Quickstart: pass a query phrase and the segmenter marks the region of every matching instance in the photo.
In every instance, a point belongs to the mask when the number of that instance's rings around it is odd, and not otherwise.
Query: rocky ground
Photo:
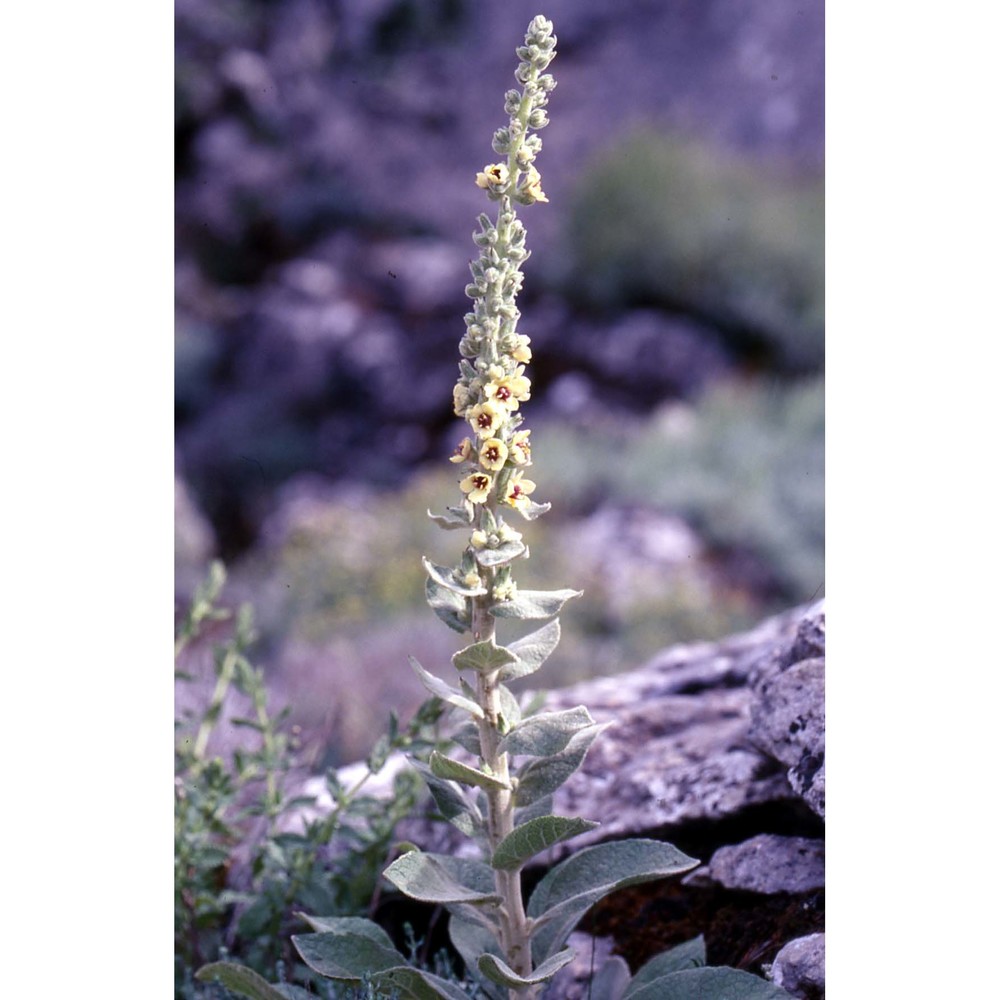
[[[588,844],[626,836],[651,837],[671,842],[703,864],[681,880],[656,882],[614,893],[591,911],[574,940],[580,957],[553,988],[554,998],[586,997],[582,981],[610,954],[622,955],[633,971],[660,951],[703,934],[709,962],[767,974],[795,996],[815,1000],[824,997],[825,793],[825,605],[822,601],[766,620],[751,631],[716,642],[671,647],[640,668],[611,679],[595,679],[547,695],[547,710],[585,705],[597,721],[612,723],[591,749],[581,769],[556,794],[554,812],[599,819],[601,827],[554,848],[524,878],[532,885],[550,864]],[[398,833],[429,850],[475,855],[475,846],[447,823],[422,818],[408,822]],[[414,918],[414,903],[390,904],[382,915],[387,920]],[[379,779],[389,788],[400,758]],[[307,790],[319,793],[323,782],[318,778]]]

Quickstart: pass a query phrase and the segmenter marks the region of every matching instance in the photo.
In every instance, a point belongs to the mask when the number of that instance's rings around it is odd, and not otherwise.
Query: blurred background
[[[539,165],[549,202],[522,210],[529,246],[519,330],[532,338],[532,398],[525,410],[534,448],[536,498],[553,502],[553,512],[524,529],[534,557],[516,566],[520,585],[584,589],[563,614],[564,640],[545,669],[547,687],[633,668],[668,644],[719,637],[823,593],[824,10],[816,0],[504,0],[176,0],[176,595],[181,608],[215,556],[230,569],[229,602],[252,601],[261,638],[256,651],[278,703],[289,703],[318,767],[365,756],[392,707],[406,715],[423,697],[405,656],[443,674],[460,641],[424,605],[422,554],[448,564],[458,556],[458,535],[439,531],[425,516],[458,498],[455,468],[445,460],[465,432],[451,407],[476,214],[491,207],[473,179],[488,161],[526,25],[537,12],[552,19],[560,42]]]

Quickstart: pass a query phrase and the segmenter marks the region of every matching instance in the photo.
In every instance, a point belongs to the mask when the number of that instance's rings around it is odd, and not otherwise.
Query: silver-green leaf
[[[286,1000],[286,996],[251,969],[228,962],[215,962],[200,968],[194,977],[200,981],[207,982],[218,981],[229,990],[254,1000]]]
[[[411,765],[421,774],[427,784],[438,810],[442,816],[467,836],[474,838],[483,824],[483,817],[472,796],[452,781],[443,779],[434,774],[426,764],[414,758],[410,758]]]
[[[697,866],[698,861],[689,857],[670,844],[646,839],[633,839],[602,844],[580,850],[554,867],[537,885],[528,903],[527,915],[536,921],[532,944],[535,961],[543,961],[559,950],[583,915],[596,902],[615,890],[688,871]]]
[[[500,544],[494,548],[485,548],[474,551],[476,560],[481,566],[492,567],[509,562],[526,552],[527,548],[522,541],[511,540]]]
[[[550,978],[573,959],[575,953],[572,948],[567,948],[542,963],[527,977],[521,977],[510,968],[502,959],[490,954],[480,956],[477,963],[480,971],[494,982],[515,989],[541,983]]]
[[[351,932],[322,932],[318,933],[292,936],[292,942],[304,962],[315,971],[326,977],[359,984],[364,974],[407,964],[405,958],[392,947],[387,947],[366,934]]]
[[[439,778],[460,782],[467,785],[480,787],[487,790],[508,790],[511,785],[491,775],[458,761],[452,759],[436,751],[432,751],[429,758],[429,765],[433,774]]]
[[[395,860],[382,874],[407,896],[426,902],[445,904],[461,903],[473,905],[496,904],[501,900],[496,893],[491,869],[482,863],[455,857],[412,851]]]
[[[776,985],[749,973],[725,967],[702,967],[673,972],[655,979],[634,992],[627,993],[629,1000],[791,1000],[791,995]]]
[[[575,597],[581,596],[582,592],[568,589],[551,591],[517,590],[510,600],[500,602],[491,606],[490,611],[495,617],[525,620],[537,620],[549,618],[559,613],[566,602]]]
[[[541,797],[551,794],[558,788],[580,767],[588,750],[595,739],[610,723],[595,724],[574,733],[563,751],[555,755],[533,760],[519,772],[515,800],[517,807],[527,806]]]
[[[469,597],[485,595],[487,591],[485,587],[469,587],[457,579],[453,569],[435,564],[425,557],[422,561],[426,572],[430,578],[441,586],[460,595]]]
[[[470,615],[466,598],[438,584],[433,579],[427,578],[425,585],[425,593],[427,602],[435,613],[444,623],[457,632],[462,633],[470,630]]]
[[[464,509],[460,508],[448,507],[444,515],[437,515],[433,513],[428,509],[427,512],[428,517],[438,525],[447,530],[454,530],[464,528],[468,529],[471,526],[472,520]]]
[[[551,503],[546,502],[541,504],[528,500],[527,504],[521,505],[517,508],[524,518],[531,522],[551,509]]]
[[[573,736],[579,731],[595,724],[588,710],[583,705],[570,709],[533,716],[525,720],[501,741],[498,748],[501,753],[542,757],[558,754],[565,750]]]
[[[517,662],[517,655],[511,650],[505,647],[497,646],[494,640],[490,639],[475,643],[454,654],[452,661],[457,670],[469,669],[485,673],[489,673],[500,668]]]
[[[484,718],[483,709],[473,700],[465,696],[432,674],[425,670],[413,656],[409,656],[409,662],[423,685],[431,694],[456,707],[462,708],[477,718]]]
[[[481,923],[453,913],[449,921],[449,933],[452,943],[464,962],[468,971],[478,980],[481,990],[489,997],[494,997],[498,1000],[507,1000],[508,994],[506,990],[500,992],[494,983],[481,977],[477,965],[477,959],[484,954],[492,954],[502,958],[503,950],[495,933]]]
[[[507,681],[526,676],[537,671],[554,650],[560,639],[561,631],[559,620],[555,619],[529,635],[510,643],[508,649],[518,657],[516,662],[503,668],[501,672],[501,679]]]
[[[535,818],[518,827],[502,840],[494,852],[491,861],[492,868],[508,871],[519,870],[526,861],[555,844],[598,827],[599,823],[580,818],[562,817],[549,815]]]
[[[468,994],[454,984],[430,973],[413,967],[401,967],[389,969],[372,976],[372,984],[377,989],[380,996],[390,996],[400,1000],[468,1000]]]
[[[628,1000],[643,987],[668,974],[682,970],[704,966],[706,962],[706,950],[704,938],[700,935],[695,938],[658,955],[643,965],[635,974],[620,1000]]]
[[[382,927],[369,919],[358,917],[324,916],[313,916],[300,912],[296,912],[296,916],[308,923],[316,933],[330,932],[339,934],[346,933],[360,934],[387,948],[393,948],[392,940]]]

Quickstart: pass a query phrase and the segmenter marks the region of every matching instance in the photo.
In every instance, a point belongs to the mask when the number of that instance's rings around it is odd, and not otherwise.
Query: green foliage
[[[329,913],[359,913],[368,907],[397,822],[414,808],[419,794],[419,782],[408,772],[397,775],[389,802],[360,794],[365,780],[382,768],[391,750],[429,748],[442,706],[429,700],[405,729],[392,717],[388,732],[377,741],[364,776],[351,788],[344,788],[332,772],[326,778],[334,809],[322,819],[303,821],[301,832],[288,832],[285,820],[315,800],[289,792],[300,775],[294,742],[285,725],[285,713],[271,714],[262,670],[251,665],[247,653],[254,639],[251,611],[244,607],[234,616],[217,605],[226,576],[222,566],[216,562],[177,629],[176,651],[196,653],[205,627],[231,626],[231,634],[212,649],[216,680],[207,704],[186,712],[176,722],[175,885],[175,990],[178,996],[199,995],[189,982],[191,970],[226,952],[263,976],[272,976],[279,963],[295,960],[287,938],[298,922],[294,911],[304,909]],[[245,739],[225,751],[213,752],[233,731],[243,731]],[[226,985],[260,989],[256,980],[236,977]],[[178,681],[197,687],[188,673],[178,670]],[[249,706],[249,715],[236,714],[239,705]]]
[[[813,379],[791,384],[727,385],[708,392],[692,409],[666,408],[655,419],[626,435],[564,425],[549,425],[535,447],[539,460],[554,467],[568,502],[582,502],[595,492],[616,501],[680,515],[721,550],[750,551],[781,588],[783,600],[806,601],[814,594],[824,578],[824,380]],[[602,601],[608,599],[598,580],[584,585]]]
[[[723,327],[737,327],[766,338],[786,363],[816,369],[823,359],[824,261],[824,191],[821,177],[788,177],[787,171],[674,136],[647,133],[617,143],[584,173],[577,192],[566,241],[573,258],[566,288],[600,304],[614,306],[653,302],[703,315]]]

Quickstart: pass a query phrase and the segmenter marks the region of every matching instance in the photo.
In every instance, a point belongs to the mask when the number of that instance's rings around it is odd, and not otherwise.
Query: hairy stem
[[[495,871],[496,889],[502,900],[500,911],[500,942],[508,965],[519,975],[526,976],[531,970],[529,923],[525,913],[519,872]],[[508,755],[498,750],[502,735],[500,725],[499,670],[478,674],[477,696],[485,717],[478,722],[482,760],[492,774],[505,783],[510,783]],[[512,790],[487,790],[487,831],[491,853],[514,828],[514,800]],[[473,631],[478,641],[488,640],[495,634],[495,619],[489,610],[490,596],[474,598],[473,613]],[[536,996],[534,988],[523,991],[510,990],[510,1000]]]

